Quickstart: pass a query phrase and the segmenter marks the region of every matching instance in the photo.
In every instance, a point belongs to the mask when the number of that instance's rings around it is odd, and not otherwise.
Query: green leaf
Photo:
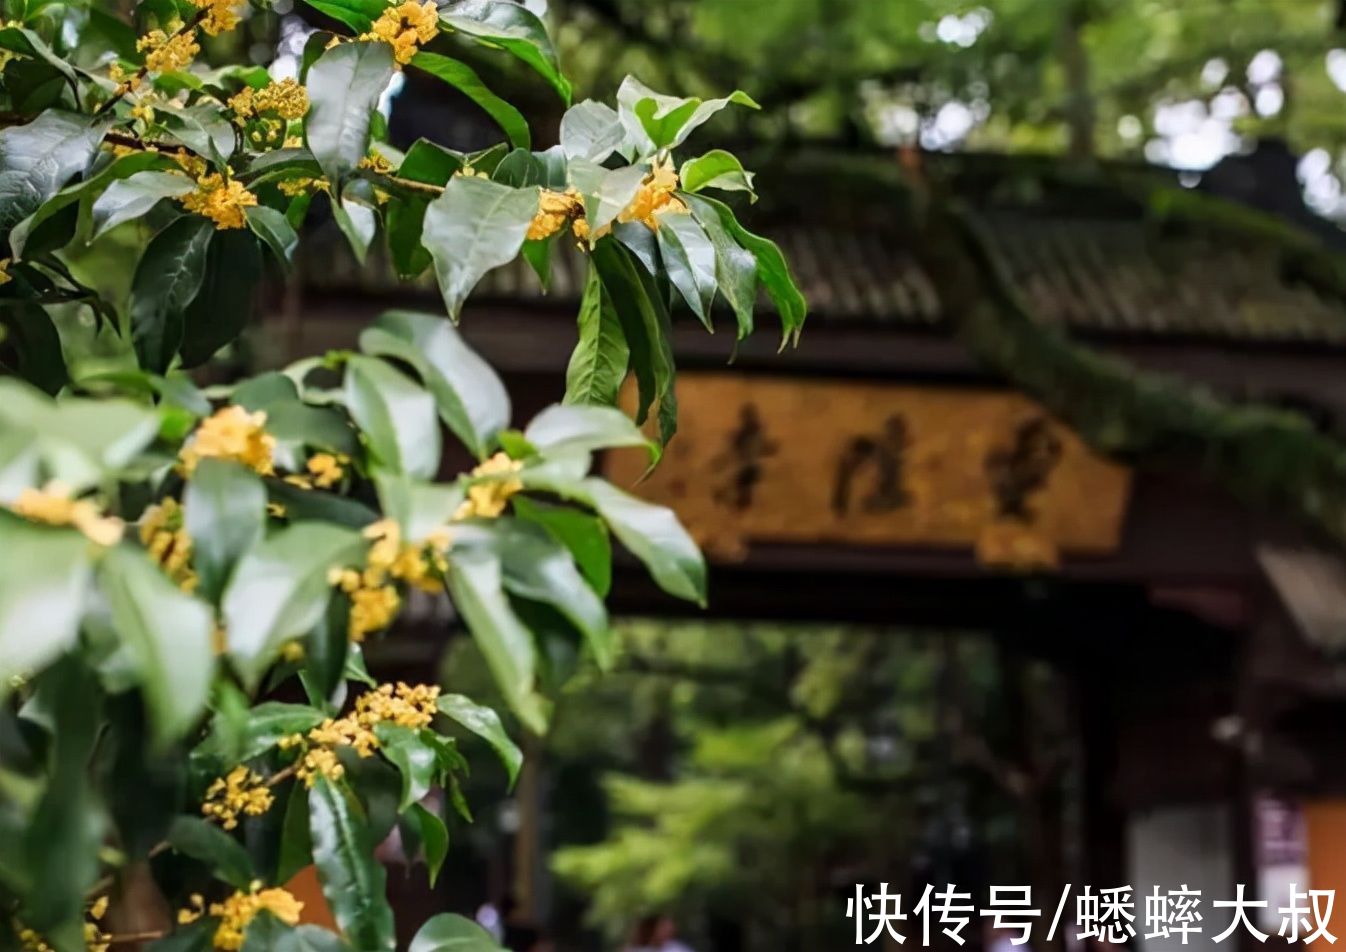
[[[721,149],[714,149],[696,158],[688,160],[682,164],[679,174],[682,190],[691,194],[709,188],[727,191],[745,191],[756,199],[753,183],[754,174],[744,169],[740,161],[733,154]]]
[[[541,470],[525,468],[521,473],[525,486],[550,492],[594,509],[628,550],[644,564],[657,584],[668,593],[704,606],[706,598],[706,569],[703,556],[672,510],[646,502],[619,490],[604,480],[592,477],[579,480],[557,478]]]
[[[250,922],[245,933],[246,940],[241,952],[350,952],[350,947],[340,936],[325,928],[314,925],[289,926],[270,913],[264,910]]]
[[[507,770],[510,786],[515,783],[523,761],[523,753],[508,735],[498,714],[491,708],[477,704],[461,694],[440,695],[437,703],[439,711],[461,726],[485,740],[493,747]]]
[[[309,814],[308,791],[304,784],[296,782],[292,787],[282,822],[276,873],[276,880],[283,883],[288,882],[291,878],[313,862],[312,839],[309,824]]]
[[[325,717],[324,712],[308,705],[269,701],[255,705],[247,711],[238,750],[234,752],[234,763],[250,760],[269,751],[285,737],[303,733],[318,725]]]
[[[508,426],[511,412],[510,400],[502,382],[489,365],[470,348],[450,323],[441,317],[405,311],[390,311],[381,315],[360,335],[359,346],[367,354],[400,359],[412,366],[433,396],[441,419],[478,459],[484,459],[489,453],[498,432]]]
[[[404,811],[427,795],[432,785],[438,768],[438,755],[436,749],[425,741],[418,731],[391,723],[381,723],[375,726],[375,732],[380,742],[380,750],[388,761],[398,768],[402,779],[402,789],[399,811]]]
[[[199,817],[183,815],[176,818],[169,829],[167,841],[176,852],[206,864],[218,878],[240,890],[247,890],[256,876],[250,857],[242,845],[225,831]]]
[[[265,486],[255,473],[240,464],[214,459],[204,459],[198,464],[183,493],[184,526],[193,541],[193,566],[198,576],[200,593],[211,602],[219,601],[238,560],[262,539],[265,530],[267,495]]]
[[[47,309],[37,304],[20,300],[0,300],[0,334],[4,335],[3,342],[12,352],[13,358],[9,368],[19,377],[49,394],[57,394],[69,381],[69,375],[64,361],[60,336]]]
[[[567,368],[565,402],[571,404],[615,405],[628,368],[629,350],[618,315],[603,294],[602,285],[595,268],[589,268],[578,316],[578,341]]]
[[[214,627],[213,615],[204,603],[178,589],[142,551],[119,545],[106,552],[100,567],[99,582],[111,608],[113,622],[122,641],[130,647],[160,740],[178,738],[192,726],[206,705],[215,665],[211,638]]]
[[[366,153],[369,140],[370,116],[396,70],[391,45],[379,42],[353,42],[340,44],[325,51],[309,70],[306,81],[311,107],[304,124],[306,145],[334,186],[338,188],[342,177],[353,170]]]
[[[657,462],[659,447],[647,439],[631,419],[615,407],[592,405],[552,405],[539,413],[530,423],[524,432],[525,439],[543,455],[559,452],[588,451],[610,448],[639,446],[650,452],[651,463]]]
[[[669,280],[708,330],[713,331],[711,311],[717,287],[715,248],[704,230],[690,214],[669,214],[662,216],[657,234],[658,247]]]
[[[172,136],[191,151],[210,160],[217,165],[223,165],[233,153],[236,143],[234,127],[215,106],[205,103],[177,110],[164,110],[159,114]]]
[[[252,310],[254,290],[261,276],[261,251],[257,240],[245,230],[214,230],[210,238],[200,289],[183,313],[183,335],[180,354],[184,367],[194,367],[206,362],[222,347],[236,339],[243,329]]]
[[[435,185],[445,185],[455,173],[464,167],[466,158],[462,153],[448,149],[427,139],[419,139],[407,151],[398,169],[398,177]]]
[[[183,339],[185,310],[198,293],[204,280],[208,250],[216,229],[209,220],[196,216],[183,216],[172,223],[151,240],[140,260],[133,279],[130,314],[134,346],[142,369],[161,373],[168,368]]]
[[[521,494],[512,499],[513,510],[516,517],[540,525],[569,549],[585,579],[600,597],[606,597],[611,588],[612,574],[611,544],[605,523],[599,517],[571,508],[541,503]]]
[[[32,525],[15,517],[0,517],[0,694],[8,691],[12,678],[35,674],[66,651],[75,641],[91,574],[89,543],[77,530]]]
[[[516,108],[487,88],[475,71],[462,62],[442,55],[419,50],[411,61],[411,65],[422,69],[454,87],[484,110],[501,128],[514,146],[526,149],[531,148],[531,137],[526,119]]]
[[[595,245],[591,258],[603,283],[605,297],[610,297],[621,321],[624,336],[630,349],[631,363],[638,385],[637,423],[644,423],[651,406],[658,402],[662,441],[667,443],[675,426],[676,399],[674,393],[674,369],[669,316],[657,289],[651,285],[649,276],[637,270],[629,254],[614,238],[606,237]]]
[[[738,244],[724,225],[718,211],[711,202],[703,197],[690,195],[685,198],[695,218],[704,228],[714,247],[716,259],[716,279],[719,292],[735,313],[738,327],[738,339],[743,339],[751,334],[754,324],[753,312],[756,304],[758,263],[754,255]]]
[[[34,213],[14,227],[10,234],[10,244],[13,256],[21,259],[28,245],[35,240],[39,246],[58,247],[65,243],[50,244],[44,240],[45,234],[41,229],[42,225],[63,209],[106,186],[145,170],[170,164],[171,160],[157,153],[147,151],[134,153],[117,158],[96,174],[87,179],[66,186],[45,202]]]
[[[469,293],[487,272],[509,262],[518,254],[538,205],[537,189],[516,189],[478,177],[458,176],[449,181],[443,194],[429,204],[425,216],[422,239],[433,259],[438,280],[449,315],[456,321]]]
[[[272,251],[281,264],[288,267],[292,261],[294,251],[298,244],[298,235],[282,212],[266,206],[255,206],[246,209],[248,226]]]
[[[358,263],[363,265],[377,229],[377,216],[373,210],[360,202],[349,199],[343,196],[339,202],[333,202],[331,206],[334,219],[345,237]]]
[[[546,728],[546,718],[541,699],[535,691],[536,650],[529,631],[515,613],[504,591],[503,571],[499,555],[488,546],[460,546],[456,544],[449,553],[451,565],[447,578],[451,599],[473,635],[505,698],[526,726],[538,734]]]
[[[423,198],[409,196],[389,203],[384,207],[384,220],[390,259],[399,278],[408,282],[417,278],[431,265],[431,258],[421,242],[424,216],[428,201]]]
[[[305,0],[308,6],[348,26],[357,34],[367,32],[375,19],[379,18],[386,5],[379,0]]]
[[[102,138],[112,121],[111,117],[99,118],[48,108],[32,121],[24,125],[10,126],[0,130],[0,234],[35,212],[72,177],[85,171],[96,154]]]
[[[601,668],[610,666],[615,648],[604,604],[579,571],[569,550],[544,529],[534,523],[511,519],[499,519],[492,523],[493,542],[501,559],[504,586],[512,595],[549,605],[578,630],[592,649]],[[455,543],[469,544],[468,527],[458,529]]]
[[[432,478],[438,472],[441,445],[436,403],[430,394],[382,359],[363,356],[352,356],[346,361],[344,399],[352,417],[366,437],[370,451],[378,465],[394,473],[404,473],[424,479]]]
[[[605,104],[591,100],[585,100],[568,109],[563,116],[560,125],[560,146],[569,160],[579,159],[601,164],[614,152],[620,149],[625,139],[625,131],[617,112]]]
[[[774,242],[748,231],[740,225],[730,209],[721,202],[702,196],[688,196],[688,200],[698,220],[705,224],[708,219],[715,218],[734,240],[754,257],[756,276],[773,302],[781,318],[783,334],[782,347],[789,342],[797,342],[807,315],[807,301],[799,290],[782,253]]]
[[[572,160],[568,166],[571,184],[582,195],[585,205],[586,217],[591,233],[596,235],[601,229],[615,221],[617,215],[630,204],[647,172],[643,165],[627,166],[610,170],[591,162]]]
[[[706,100],[697,97],[681,98],[657,94],[629,75],[619,87],[617,99],[621,118],[629,137],[640,146],[639,153],[645,156],[656,151],[676,148],[693,131],[730,104],[739,104],[755,109],[761,108],[747,94],[737,90],[726,97]]]
[[[459,0],[441,7],[440,15],[442,23],[487,45],[502,49],[531,66],[552,85],[568,106],[571,99],[571,85],[559,69],[556,53],[542,21],[524,6],[507,0]]]
[[[91,205],[93,226],[90,241],[95,240],[119,224],[143,217],[163,199],[181,197],[193,191],[195,186],[191,179],[180,173],[146,170],[113,182]]]
[[[78,82],[78,74],[69,62],[54,52],[37,33],[16,25],[12,25],[0,30],[0,48],[29,58],[40,59],[58,71],[62,77],[73,85]]]
[[[403,819],[413,828],[420,845],[428,870],[429,885],[433,888],[447,855],[449,844],[449,836],[446,825],[441,817],[417,802],[410,807]]]
[[[449,522],[464,496],[463,490],[456,484],[443,484],[415,481],[404,475],[379,472],[374,477],[381,507],[385,516],[395,520],[401,528],[404,538],[414,541],[424,540],[434,531],[443,527]]]
[[[228,652],[248,681],[254,684],[285,642],[304,634],[318,623],[330,595],[327,573],[332,567],[345,566],[360,556],[365,544],[358,532],[330,524],[300,522],[280,530],[253,546],[239,561],[222,598],[222,611],[228,634]]]
[[[178,928],[163,938],[155,941],[146,946],[147,952],[210,952],[214,949],[213,937],[219,922],[212,918],[205,918]]]
[[[492,174],[492,180],[514,187],[538,186],[558,190],[566,188],[568,181],[567,162],[559,147],[554,146],[544,152],[531,152],[522,148],[513,149],[499,163]]]
[[[317,781],[309,793],[310,823],[314,859],[325,897],[342,932],[363,952],[378,952],[394,948],[394,920],[386,895],[386,872],[374,855],[374,848],[365,819],[357,804],[348,799],[340,788],[324,778]]]
[[[423,925],[411,942],[408,952],[502,952],[501,948],[487,932],[474,922],[458,914],[444,913],[431,918]]]

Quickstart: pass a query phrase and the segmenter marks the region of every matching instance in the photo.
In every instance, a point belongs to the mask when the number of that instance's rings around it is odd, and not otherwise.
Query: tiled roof
[[[1030,309],[1044,321],[1091,333],[1166,336],[1265,342],[1307,342],[1346,345],[1346,300],[1323,293],[1289,274],[1276,248],[1250,241],[1230,241],[1220,234],[1162,228],[1141,218],[1088,218],[1004,208],[982,213],[991,239]],[[896,228],[785,225],[774,228],[767,224],[760,229],[781,244],[810,303],[813,320],[882,322],[911,326],[938,326],[941,322],[939,299]],[[374,252],[363,272],[354,264],[334,229],[323,229],[309,242],[304,271],[307,287],[330,292],[380,294],[408,287],[397,280],[386,260]],[[526,305],[546,300],[556,304],[574,304],[584,282],[580,255],[557,244],[551,293],[544,298],[537,278],[522,259],[487,275],[476,294],[483,301]],[[411,286],[433,298],[438,295],[429,272]]]

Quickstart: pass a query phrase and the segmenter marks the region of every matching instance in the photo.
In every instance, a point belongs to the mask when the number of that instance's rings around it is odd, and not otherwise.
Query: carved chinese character
[[[901,414],[887,417],[880,435],[859,436],[851,440],[837,463],[834,484],[832,508],[839,515],[846,515],[851,509],[853,485],[868,475],[870,488],[860,501],[862,511],[873,513],[892,511],[908,504],[911,499],[903,484],[905,453],[910,443],[907,425]]]

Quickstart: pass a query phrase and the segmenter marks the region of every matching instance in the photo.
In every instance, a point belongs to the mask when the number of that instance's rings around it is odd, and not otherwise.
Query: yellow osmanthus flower
[[[307,473],[292,475],[285,477],[286,482],[308,490],[315,487],[326,489],[338,483],[345,474],[344,465],[349,463],[349,458],[343,454],[334,454],[323,452],[310,457],[306,463]]]
[[[261,889],[261,882],[254,882],[247,892],[238,891],[221,902],[211,904],[207,912],[220,920],[213,937],[213,947],[224,952],[235,952],[243,947],[248,926],[261,912],[266,911],[288,926],[297,927],[304,904],[285,889],[277,888]]]
[[[583,214],[583,203],[578,193],[572,189],[565,192],[559,192],[543,188],[540,193],[539,208],[530,224],[526,237],[531,240],[541,240],[549,237],[562,229],[571,219]]]
[[[153,107],[148,102],[142,101],[134,105],[130,111],[132,117],[147,123],[154,121],[155,113]]]
[[[357,698],[352,711],[337,719],[328,719],[304,735],[297,734],[281,740],[281,750],[302,749],[304,753],[296,763],[296,776],[310,789],[321,776],[335,781],[345,774],[335,752],[339,747],[351,748],[360,759],[372,756],[380,747],[374,728],[382,722],[415,730],[428,726],[436,713],[440,687],[432,685],[410,685],[399,681],[397,685],[383,684]]]
[[[446,555],[452,541],[448,529],[441,527],[419,543],[404,543],[396,520],[384,519],[367,526],[362,532],[371,542],[363,570],[335,568],[328,574],[329,583],[345,592],[351,600],[347,637],[353,642],[362,642],[369,633],[380,631],[391,624],[401,606],[401,598],[396,587],[396,582],[404,582],[430,592],[438,591],[448,566]]]
[[[454,514],[455,521],[473,518],[496,518],[503,513],[510,498],[524,488],[522,482],[515,474],[523,468],[522,461],[512,459],[501,451],[472,470],[471,475],[484,480],[467,488],[467,497]]]
[[[241,4],[235,0],[191,0],[198,9],[207,11],[200,25],[205,32],[213,36],[234,29],[241,20]]]
[[[215,222],[217,230],[245,228],[247,222],[244,208],[257,205],[257,198],[241,183],[236,180],[227,178],[219,173],[210,173],[197,179],[197,189],[179,198],[186,210],[198,213]]]
[[[405,64],[411,61],[420,46],[432,40],[439,32],[438,9],[433,0],[418,3],[414,0],[405,0],[398,5],[386,8],[378,19],[372,24],[370,32],[360,35],[362,40],[377,40],[389,43],[393,48],[395,60],[399,64]]]
[[[96,900],[86,913],[86,920],[83,925],[83,937],[87,952],[108,952],[112,937],[101,929],[99,924],[106,914],[109,903],[108,896],[103,896]],[[34,930],[30,928],[18,926],[18,938],[23,952],[54,952],[53,948]]]
[[[382,174],[391,174],[394,170],[394,165],[384,156],[378,153],[374,153],[361,158],[358,164],[358,168],[372,171]]]
[[[217,778],[206,791],[206,798],[202,805],[202,813],[208,818],[218,821],[225,831],[237,828],[240,815],[260,816],[266,813],[274,803],[274,797],[264,778],[246,766],[236,766],[226,777]]]
[[[291,77],[258,89],[247,86],[228,100],[228,105],[235,114],[238,124],[243,125],[247,119],[266,113],[274,113],[286,120],[299,120],[307,113],[310,105],[306,88]]]
[[[7,257],[0,260],[0,287],[13,280],[12,276],[8,273],[8,268],[11,263],[11,259]]]
[[[183,474],[190,477],[201,459],[212,458],[236,461],[242,463],[261,475],[273,475],[274,469],[275,438],[265,431],[266,415],[264,411],[250,412],[238,405],[229,405],[219,410],[200,424],[192,438],[179,452]]]
[[[121,540],[124,529],[123,520],[102,514],[94,501],[83,498],[75,498],[71,489],[58,481],[50,481],[42,489],[26,488],[21,491],[9,508],[18,515],[31,521],[60,526],[73,526],[94,543],[104,547],[115,545]]]
[[[189,66],[200,51],[194,30],[178,33],[167,33],[156,28],[137,40],[137,50],[146,53],[145,65],[148,70],[154,72],[179,71]]]
[[[139,526],[139,538],[146,547],[151,558],[155,560],[172,581],[185,591],[192,592],[199,581],[191,564],[193,543],[184,526],[183,511],[177,500],[167,496],[160,503],[147,508],[141,518]]]
[[[630,204],[618,214],[617,221],[624,222],[640,221],[654,231],[658,228],[657,214],[668,213],[686,213],[689,209],[675,194],[679,184],[679,177],[670,160],[662,161],[656,160],[649,175],[645,177]]]
[[[300,177],[283,180],[277,183],[278,190],[288,197],[295,197],[319,191],[326,191],[330,190],[330,184],[325,177],[312,178],[308,177]]]

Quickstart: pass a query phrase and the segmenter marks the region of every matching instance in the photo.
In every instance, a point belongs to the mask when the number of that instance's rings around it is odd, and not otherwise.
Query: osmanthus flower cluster
[[[568,102],[571,93],[540,20],[513,0],[374,3],[306,0],[344,28],[311,39],[298,77],[282,80],[253,65],[206,64],[214,37],[271,11],[231,0],[143,0],[132,9],[84,4],[27,4],[25,19],[0,25],[0,680],[0,948],[73,950],[126,944],[118,881],[129,869],[148,870],[171,916],[152,928],[160,949],[392,949],[394,928],[375,848],[394,829],[435,876],[446,855],[446,817],[427,804],[447,802],[462,812],[460,739],[485,740],[515,775],[521,759],[498,714],[436,685],[376,684],[366,672],[363,649],[396,630],[409,590],[444,594],[487,660],[515,724],[545,731],[551,694],[569,677],[562,657],[606,667],[615,653],[606,608],[613,537],[673,596],[705,602],[705,563],[675,517],[592,476],[594,454],[620,448],[657,457],[677,425],[670,323],[684,309],[710,326],[718,303],[746,336],[761,293],[773,299],[787,342],[797,338],[806,310],[779,250],[744,228],[712,191],[752,198],[752,175],[727,151],[676,158],[689,134],[745,94],[707,100],[666,97],[628,79],[614,107],[587,100],[566,111],[558,144],[536,151],[524,118],[451,54],[461,44],[479,44],[525,63]],[[313,202],[324,203],[360,259],[378,239],[403,276],[434,270],[447,315],[387,312],[360,332],[358,348],[202,390],[191,375],[239,338],[264,272],[283,280]],[[557,242],[576,244],[587,259],[587,282],[562,400],[516,431],[504,385],[454,330],[465,299],[486,272],[522,254],[545,284]],[[403,153],[382,141],[376,106],[401,68],[458,85],[500,125],[507,142],[469,156],[422,139]],[[340,934],[313,927],[285,884],[305,866],[314,865]],[[425,924],[422,945],[491,947],[475,925],[448,915]],[[443,471],[443,440],[459,440],[476,463],[456,476]],[[636,420],[614,406],[626,377],[635,378]]]

